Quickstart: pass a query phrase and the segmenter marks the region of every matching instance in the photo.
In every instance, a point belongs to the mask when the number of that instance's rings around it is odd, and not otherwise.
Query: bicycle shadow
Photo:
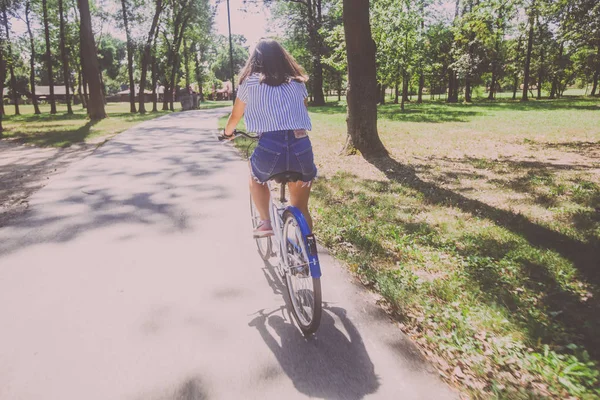
[[[345,309],[324,303],[320,327],[316,335],[310,338],[305,338],[294,323],[289,310],[290,304],[286,289],[273,266],[266,262],[264,272],[268,282],[275,293],[283,295],[286,304],[270,312],[258,311],[259,315],[249,322],[249,326],[255,327],[276,358],[282,369],[291,380],[298,391],[310,397],[333,399],[361,399],[368,394],[375,393],[380,386],[379,379],[375,372],[373,364],[358,330],[348,317]]]

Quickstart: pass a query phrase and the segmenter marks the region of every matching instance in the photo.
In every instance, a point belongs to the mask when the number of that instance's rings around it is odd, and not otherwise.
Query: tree
[[[231,79],[231,71],[229,47],[227,43],[227,38],[220,34],[216,39],[216,58],[212,66],[212,70],[218,80],[227,81]],[[249,54],[247,46],[245,45],[246,39],[244,36],[238,35],[232,35],[234,71],[239,71],[245,64],[248,58]]]
[[[41,114],[39,107],[37,98],[36,94],[35,77],[35,61],[36,55],[34,38],[32,33],[31,26],[30,16],[31,10],[31,1],[27,0],[25,4],[25,20],[27,28],[29,39],[31,56],[30,57],[30,84],[32,100],[33,105],[35,114]]]
[[[524,70],[524,79],[522,97],[521,101],[528,101],[529,80],[530,76],[530,72],[531,60],[534,38],[534,30],[536,18],[535,9],[535,0],[532,0],[531,4],[528,10],[528,21],[529,28],[527,48]]]
[[[14,65],[15,61],[13,57],[12,46],[10,38],[10,33],[7,10],[8,6],[8,2],[5,0],[1,2],[2,8],[3,23],[5,28],[6,36],[6,42],[8,57],[8,65],[10,73],[11,89],[12,91],[15,110],[15,115],[20,115],[19,106],[19,102],[20,98],[19,93],[17,89],[15,74],[14,69]]]
[[[65,87],[66,100],[67,108],[67,114],[73,114],[71,103],[71,99],[69,86],[70,82],[70,77],[69,60],[66,45],[66,34],[65,19],[63,7],[63,0],[58,0],[59,13],[60,25],[60,46],[61,56],[63,68],[63,76]]]
[[[57,112],[55,99],[54,92],[54,82],[52,61],[52,57],[50,37],[50,33],[48,13],[47,6],[47,0],[42,0],[43,16],[44,33],[45,37],[46,53],[46,65],[47,71],[49,78],[49,93],[51,109],[51,114],[56,114]]]
[[[92,121],[103,119],[107,117],[104,106],[104,99],[96,51],[96,47],[92,29],[90,9],[88,0],[78,0],[80,15],[80,48],[83,71],[89,87],[89,101],[87,109],[88,115]]]
[[[386,152],[377,132],[377,103],[378,95],[377,91],[376,54],[375,44],[372,38],[369,16],[369,1],[361,0],[343,0],[343,20],[347,53],[348,73],[348,89],[347,93],[348,109],[347,121],[348,133],[346,151],[352,151],[355,147],[366,157],[380,155]]]
[[[133,52],[134,54],[133,45],[128,20],[129,9],[128,7],[127,0],[121,0],[123,22],[126,34],[127,46],[127,63],[129,82],[130,113],[137,113],[135,102],[135,84],[133,74]],[[142,102],[143,102],[143,95],[139,95]]]
[[[164,9],[163,0],[155,0],[155,9],[149,31],[143,46],[141,58],[141,74],[139,90],[139,112],[142,114],[146,113],[144,97],[148,67],[151,60],[151,53],[153,41],[154,41],[159,28],[160,15]]]
[[[312,73],[309,83],[314,105],[321,106],[325,104],[325,99],[323,89],[323,85],[324,75],[323,70],[324,40],[322,34],[322,30],[325,20],[324,9],[326,13],[332,6],[329,2],[322,0],[278,0],[279,5],[284,7],[277,9],[275,13],[280,19],[285,20],[289,30],[294,30],[301,27],[306,34],[306,46],[309,50],[311,60],[310,64],[304,63],[305,68],[309,66]],[[266,0],[267,3],[277,1],[275,0]]]

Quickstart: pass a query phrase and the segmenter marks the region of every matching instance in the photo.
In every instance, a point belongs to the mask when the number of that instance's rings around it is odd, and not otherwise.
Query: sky
[[[268,21],[270,17],[270,13],[268,7],[264,6],[260,0],[255,3],[248,4],[245,0],[230,0],[232,33],[244,35],[247,39],[247,44],[252,47],[262,37],[268,35]],[[217,6],[215,18],[215,29],[218,34],[228,35],[227,4],[226,0],[211,0],[211,3]],[[26,28],[25,23],[18,19],[12,19],[12,30],[18,36],[26,34]],[[125,33],[114,27],[108,28],[110,33],[117,37],[125,39]]]
[[[240,34],[245,36],[247,40],[247,44],[251,47],[259,41],[261,37],[268,36],[268,32],[270,13],[267,7],[259,0],[257,4],[248,4],[243,0],[230,0],[232,34]],[[215,29],[219,34],[228,35],[227,7],[226,0],[213,0],[217,7],[217,12],[215,16]]]

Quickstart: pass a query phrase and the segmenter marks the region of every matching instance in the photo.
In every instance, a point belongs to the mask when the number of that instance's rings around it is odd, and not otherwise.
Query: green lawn
[[[50,106],[45,104],[41,106],[42,115],[34,115],[33,106],[25,105],[20,106],[20,116],[14,116],[14,106],[6,105],[5,109],[7,113],[3,120],[3,125],[5,129],[3,137],[9,140],[40,146],[66,147],[76,143],[101,141],[125,130],[141,122],[169,113],[170,111],[149,112],[143,115],[129,113],[129,103],[108,103],[105,107],[109,117],[94,124],[87,119],[86,111],[79,105],[73,107],[75,113],[71,115],[66,114],[66,105],[58,104],[58,113],[54,115],[49,114]],[[200,109],[209,109],[230,106],[229,102],[206,101],[200,104]],[[145,108],[152,111],[152,103],[147,103]],[[180,109],[179,103],[175,103],[176,112]],[[159,104],[159,111],[163,105]]]
[[[600,394],[598,362],[600,358],[600,155],[600,99],[568,98],[525,103],[505,101],[449,105],[442,103],[408,104],[405,113],[391,103],[379,108],[379,134],[391,155],[367,161],[359,156],[339,156],[345,140],[345,107],[343,103],[311,108],[314,129],[311,137],[321,178],[315,183],[312,204],[317,235],[365,284],[382,295],[387,309],[439,367],[446,379],[465,388],[473,397],[518,399],[553,397],[597,398]]]
[[[525,103],[503,100],[451,105],[441,102],[409,103],[404,113],[394,103],[379,107],[379,134],[391,155],[367,161],[359,156],[340,156],[345,140],[345,103],[335,101],[324,107],[310,107],[314,128],[311,136],[320,177],[315,183],[311,205],[318,237],[366,286],[382,295],[384,308],[400,322],[401,329],[413,338],[446,379],[475,398],[531,399],[536,398],[598,398],[600,391],[598,363],[600,359],[600,132],[600,99],[570,97],[557,100],[535,100]],[[237,142],[243,151],[248,143]]]

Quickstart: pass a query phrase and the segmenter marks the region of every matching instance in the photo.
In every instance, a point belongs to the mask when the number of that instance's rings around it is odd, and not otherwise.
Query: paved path
[[[436,376],[401,333],[374,304],[373,297],[351,282],[351,277],[327,255],[323,255],[323,288],[326,307],[318,337],[307,342],[293,325],[286,310],[282,286],[255,252],[248,215],[247,166],[232,150],[215,142],[212,134],[222,110],[177,113],[145,123],[120,135],[52,180],[31,198],[29,211],[0,231],[0,400],[73,400],[288,399],[312,397],[331,399],[445,399],[457,397]],[[271,314],[262,317],[260,309]]]

